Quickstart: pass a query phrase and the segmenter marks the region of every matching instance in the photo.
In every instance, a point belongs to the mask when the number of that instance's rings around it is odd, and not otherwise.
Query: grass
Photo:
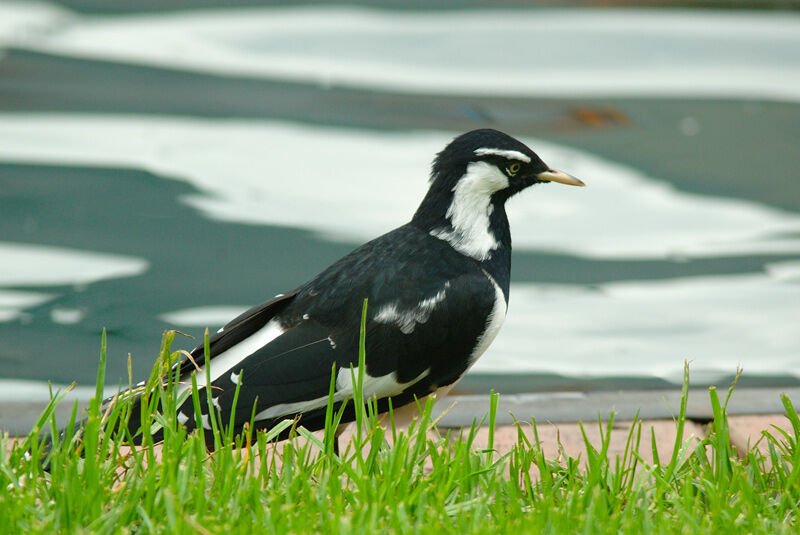
[[[363,376],[354,378],[358,426],[339,457],[333,453],[333,432],[341,414],[329,404],[326,433],[321,437],[288,420],[273,430],[236,436],[213,418],[217,450],[209,454],[199,433],[186,434],[171,412],[157,413],[156,406],[174,407],[177,402],[171,365],[181,354],[169,350],[174,333],[167,333],[154,372],[140,393],[146,400],[139,414],[131,414],[131,402],[121,397],[111,404],[100,403],[106,358],[104,336],[95,398],[88,409],[81,439],[75,436],[76,411],[62,439],[56,431],[51,409],[61,398],[57,394],[24,441],[0,440],[0,533],[218,533],[227,535],[261,533],[638,533],[797,533],[800,496],[800,418],[788,398],[782,399],[793,430],[764,432],[768,453],[732,451],[725,411],[733,386],[722,401],[714,388],[709,393],[714,413],[708,436],[700,442],[681,440],[688,393],[688,367],[685,374],[681,409],[676,418],[677,436],[668,462],[659,464],[654,437],[642,437],[641,421],[632,424],[623,455],[608,456],[613,416],[600,425],[600,443],[592,444],[585,436],[586,458],[547,459],[540,446],[535,421],[518,424],[518,441],[511,451],[502,455],[492,450],[497,394],[490,397],[488,450],[474,447],[477,425],[458,435],[440,435],[431,419],[430,403],[407,431],[379,426],[374,404],[362,397]],[[120,419],[142,418],[143,447],[131,448],[132,438],[126,431],[114,432]],[[302,438],[276,449],[271,442],[277,433],[290,427]],[[51,436],[50,473],[42,471],[40,437]],[[158,447],[152,443],[152,430],[164,428],[164,442]],[[653,449],[653,463],[643,460],[643,448]],[[194,404],[200,404],[197,389],[193,389]]]

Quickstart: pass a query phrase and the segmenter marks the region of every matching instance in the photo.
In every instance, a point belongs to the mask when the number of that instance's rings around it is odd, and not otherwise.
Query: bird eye
[[[507,171],[510,176],[514,176],[515,175],[519,172],[520,168],[521,167],[519,163],[512,163],[507,169]]]

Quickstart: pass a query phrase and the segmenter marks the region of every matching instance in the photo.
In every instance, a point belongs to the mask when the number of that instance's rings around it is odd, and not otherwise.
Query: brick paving
[[[762,415],[728,415],[731,440],[739,456],[744,456],[750,447],[756,447],[763,453],[769,453],[762,433],[767,432],[780,437],[779,429],[792,433],[791,422],[783,414],[766,414]],[[586,448],[580,426],[577,422],[555,423],[537,423],[538,436],[546,457],[553,459],[563,458],[564,454],[586,461]],[[671,455],[676,433],[675,423],[670,419],[643,419],[639,453],[646,462],[652,462],[652,449],[650,444],[651,430],[656,439],[657,448],[661,462],[667,461]],[[609,452],[610,459],[623,454],[632,421],[615,421],[612,428]],[[494,447],[498,454],[508,453],[518,439],[518,429],[516,425],[497,425],[495,429]],[[700,440],[707,435],[709,424],[687,419],[683,433],[683,440]],[[583,429],[592,445],[598,449],[601,442],[599,424],[596,420],[583,423]],[[488,427],[481,427],[474,442],[475,449],[486,449],[488,442]],[[530,442],[534,441],[531,425],[523,422],[520,427]],[[440,428],[440,433],[459,433],[459,428]],[[346,431],[341,438],[343,446],[346,442],[350,431]],[[607,428],[604,421],[603,432]]]
[[[729,416],[731,441],[740,456],[744,456],[749,446],[754,446],[766,454],[767,448],[764,440],[760,440],[764,430],[778,436],[775,427],[791,432],[791,424],[783,414],[767,415],[747,415]],[[587,461],[586,447],[579,423],[537,423],[538,436],[546,458],[561,461],[565,455],[579,459],[582,465]],[[646,463],[652,463],[651,430],[656,439],[659,458],[662,463],[669,462],[676,436],[676,426],[672,420],[643,420],[639,454]],[[631,421],[620,421],[613,424],[608,454],[611,462],[618,456],[623,456],[631,425]],[[509,452],[518,440],[518,428],[514,425],[499,425],[495,427],[494,448],[498,456]],[[688,420],[684,425],[683,440],[700,441],[707,433],[708,425]],[[596,421],[584,424],[583,429],[590,443],[599,450],[601,441],[599,426]],[[478,432],[473,443],[476,450],[485,449],[488,444],[488,427],[481,427]],[[531,424],[521,424],[522,429],[529,441],[534,442]],[[439,429],[441,434],[461,432],[458,428]],[[350,431],[346,431],[341,438],[343,447],[347,442]],[[538,469],[534,465],[531,469],[531,477],[538,477]],[[280,458],[270,456],[269,462],[275,462],[280,466]],[[277,445],[279,452],[285,446],[284,442]],[[156,458],[160,458],[160,451],[156,451]],[[428,461],[426,470],[432,469]],[[322,433],[314,433],[321,438]]]
[[[737,415],[728,417],[732,445],[736,447],[739,455],[743,456],[749,446],[755,445],[763,454],[767,452],[766,442],[762,439],[762,430],[780,436],[773,426],[791,432],[791,423],[783,414],[766,415]],[[538,436],[545,456],[551,459],[563,458],[564,454],[585,461],[587,456],[584,438],[579,423],[537,423]],[[668,462],[675,442],[677,427],[671,419],[642,420],[639,453],[643,460],[649,463],[653,461],[651,442],[651,430],[655,437],[660,462]],[[518,440],[518,429],[516,425],[500,425],[495,427],[494,448],[500,455],[509,452]],[[632,421],[620,421],[613,424],[609,448],[609,459],[624,453]],[[700,441],[708,434],[708,424],[687,420],[684,427],[682,440]],[[596,420],[582,425],[590,444],[599,449],[601,441],[599,426]],[[475,449],[485,449],[488,444],[488,426],[480,428],[474,441]],[[530,442],[534,442],[531,424],[522,423],[521,428]],[[440,429],[440,433],[459,433],[458,428]],[[350,432],[343,433],[341,440],[344,445],[348,439]],[[603,433],[606,429],[606,422],[603,422]]]
[[[762,431],[767,431],[778,437],[774,425],[791,433],[791,424],[784,415],[775,414],[771,415],[749,415],[729,416],[729,425],[732,443],[737,449],[740,455],[747,451],[748,445],[754,445],[765,454],[767,450],[766,442],[762,439]],[[561,450],[572,457],[586,459],[586,446],[578,423],[539,423],[536,428],[546,457],[557,459]],[[656,439],[657,448],[661,462],[667,462],[671,455],[676,436],[676,424],[671,420],[643,420],[639,452],[645,462],[652,462],[652,449],[650,444],[651,428]],[[623,454],[631,425],[631,421],[615,422],[612,428],[609,450],[609,456],[612,460],[617,454]],[[495,449],[500,453],[506,453],[517,441],[518,430],[516,426],[497,426],[495,433]],[[683,440],[701,440],[707,435],[708,427],[705,423],[686,421],[683,433]],[[599,427],[596,421],[582,425],[591,444],[598,449],[601,441]],[[480,431],[475,443],[478,448],[486,447],[488,440],[488,428],[484,427]],[[522,428],[529,440],[533,441],[531,426],[523,423]]]

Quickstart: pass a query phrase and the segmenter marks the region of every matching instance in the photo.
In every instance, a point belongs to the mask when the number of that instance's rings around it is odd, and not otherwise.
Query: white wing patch
[[[427,376],[430,372],[430,368],[426,369],[413,379],[405,383],[399,383],[395,372],[382,376],[372,377],[365,370],[363,384],[363,394],[365,398],[375,396],[379,398],[383,398],[401,394],[407,387],[416,383]],[[353,378],[358,381],[359,367],[354,367],[351,374],[351,368],[341,369],[337,372],[336,385],[336,394],[352,395],[354,391],[353,384]]]
[[[398,382],[395,372],[382,376],[374,377],[365,372],[363,383],[363,394],[365,399],[375,396],[379,399],[389,397],[400,394],[408,387],[426,377],[430,372],[430,367],[415,378],[405,383]],[[255,421],[294,415],[320,408],[326,406],[328,399],[327,395],[312,400],[274,405],[256,414]],[[334,402],[340,402],[354,394],[353,377],[357,380],[359,371],[357,367],[352,368],[340,369],[336,379],[334,397]]]
[[[428,321],[430,316],[437,304],[444,300],[446,291],[450,284],[448,280],[442,289],[435,295],[421,301],[413,308],[409,310],[400,311],[397,303],[391,303],[382,307],[378,312],[373,319],[378,323],[391,324],[397,325],[403,334],[409,334],[413,332],[417,324],[422,324]]]
[[[459,252],[481,261],[488,259],[493,251],[499,247],[499,243],[490,229],[490,215],[493,210],[490,197],[496,192],[508,187],[509,183],[505,174],[495,166],[486,162],[472,162],[467,167],[467,171],[459,180],[453,189],[453,199],[445,215],[450,221],[452,228],[440,228],[432,230],[430,234],[435,237],[446,241]]]
[[[479,156],[488,155],[495,155],[511,159],[515,159],[527,163],[531,163],[531,158],[523,153],[518,151],[489,148],[478,148],[473,153]]]
[[[274,319],[248,337],[211,359],[209,363],[210,369],[210,378],[212,383],[239,364],[249,356],[285,332],[285,329]],[[196,375],[198,390],[206,386],[206,373],[205,366],[201,366]],[[178,395],[192,387],[190,381],[187,385],[182,383],[178,385]],[[234,377],[232,373],[231,377],[232,381]]]

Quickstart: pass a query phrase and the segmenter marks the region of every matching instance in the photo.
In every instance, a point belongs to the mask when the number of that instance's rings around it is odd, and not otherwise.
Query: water
[[[513,390],[661,385],[679,380],[685,358],[698,381],[720,381],[743,365],[747,381],[786,385],[800,382],[800,64],[800,17],[791,13],[631,10],[391,11],[330,6],[94,16],[47,4],[0,4],[0,264],[0,379],[93,383],[101,329],[109,331],[109,381],[125,377],[129,352],[137,378],[147,372],[164,329],[175,328],[199,338],[207,325],[214,329],[248,306],[301,283],[362,242],[409,220],[425,190],[430,159],[454,134],[488,125],[521,137],[550,164],[585,180],[587,189],[541,186],[514,199],[509,207],[514,245],[511,303],[502,333],[464,382],[464,389],[483,391],[490,385]]]

